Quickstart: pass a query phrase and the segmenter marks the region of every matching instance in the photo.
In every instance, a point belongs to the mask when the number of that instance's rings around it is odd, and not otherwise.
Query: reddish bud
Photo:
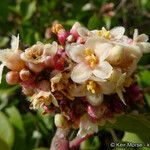
[[[20,78],[19,77],[19,72],[15,71],[11,71],[7,73],[6,76],[6,82],[11,85],[13,85],[19,83]]]
[[[28,66],[30,70],[36,73],[37,73],[41,72],[44,68],[44,64],[41,63],[39,64],[28,63]]]

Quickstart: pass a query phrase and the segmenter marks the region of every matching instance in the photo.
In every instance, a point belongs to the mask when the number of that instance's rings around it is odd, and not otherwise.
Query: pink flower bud
[[[39,64],[28,63],[28,65],[29,69],[35,73],[37,73],[41,72],[44,68],[44,64],[41,63]]]
[[[47,56],[45,59],[44,63],[46,67],[54,68],[54,64],[55,64],[54,60],[52,56]]]
[[[79,36],[79,35],[77,31],[77,28],[82,26],[79,24],[81,23],[76,22],[73,26],[71,30],[70,31],[70,32],[74,37],[76,40]]]
[[[11,85],[13,85],[19,83],[19,79],[20,81],[19,76],[19,72],[15,71],[11,71],[7,73],[6,76],[6,82]]]
[[[68,37],[69,33],[65,31],[58,34],[58,40],[61,45],[65,45],[66,39]]]

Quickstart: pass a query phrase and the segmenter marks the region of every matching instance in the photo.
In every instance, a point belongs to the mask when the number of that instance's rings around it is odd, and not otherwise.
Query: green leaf
[[[9,148],[11,148],[14,142],[14,132],[13,128],[10,123],[8,119],[3,112],[0,112],[0,138],[5,142],[8,144]]]
[[[90,138],[85,141],[81,143],[81,147],[79,147],[83,150],[86,150],[84,149],[89,150],[87,149],[91,150],[93,149],[94,150],[98,150],[100,147],[100,142],[98,136],[93,136],[95,137]]]
[[[9,117],[10,122],[11,122],[14,127],[15,131],[15,142],[13,148],[15,150],[20,148],[21,146],[22,148],[22,150],[25,149],[25,132],[23,122],[20,114],[18,110],[13,106],[11,107],[6,109],[6,112]]]
[[[141,149],[142,150],[147,150],[150,148],[146,148],[145,145],[146,143],[136,134],[128,132],[125,132],[125,134],[122,140],[122,141],[126,142],[135,143],[142,144],[143,145]]]
[[[150,80],[149,79],[150,75],[150,71],[146,70],[142,71],[141,71],[138,76],[138,78],[139,76],[138,81],[141,86],[150,86]]]
[[[97,15],[95,13],[89,20],[87,27],[90,29],[95,29],[99,27],[100,23],[100,21]]]
[[[150,116],[147,117],[143,115],[135,115],[127,114],[129,115],[124,115],[117,117],[117,119],[116,123],[112,124],[108,123],[105,125],[105,128],[111,128],[118,129],[120,130],[129,132],[137,134],[144,142],[148,142],[150,138],[150,120],[147,118]]]
[[[0,140],[0,150],[10,150],[10,149],[7,143],[5,142],[1,139]]]
[[[8,43],[9,39],[8,37],[4,37],[0,38],[0,47],[2,47],[6,45]]]
[[[24,20],[27,20],[31,18],[36,10],[36,1],[31,1],[28,6],[27,12],[24,18]]]

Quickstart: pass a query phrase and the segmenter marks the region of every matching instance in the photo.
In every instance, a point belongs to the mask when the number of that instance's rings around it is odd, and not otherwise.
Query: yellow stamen
[[[102,28],[103,29],[99,31],[98,30],[97,35],[103,37],[107,39],[110,39],[111,37],[110,31],[106,30],[103,26]]]
[[[64,30],[64,28],[61,24],[57,23],[53,25],[51,29],[54,34],[55,32],[56,36],[60,31]]]
[[[96,83],[95,82],[90,80],[89,82],[88,80],[87,86],[87,90],[94,94],[95,94],[96,90]]]
[[[95,55],[92,50],[88,49],[86,49],[85,52],[85,59],[88,64],[91,68],[94,68],[97,63],[98,63],[98,59]]]

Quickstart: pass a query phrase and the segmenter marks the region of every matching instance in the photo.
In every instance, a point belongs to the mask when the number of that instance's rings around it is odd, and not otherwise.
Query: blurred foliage
[[[0,47],[4,48],[9,46],[10,38],[12,34],[17,35],[19,32],[21,39],[21,46],[25,47],[34,43],[39,40],[45,42],[51,42],[50,37],[53,38],[53,34],[49,30],[54,22],[60,22],[68,29],[77,21],[88,27],[90,29],[100,28],[103,26],[110,28],[121,25],[128,29],[128,35],[132,36],[134,28],[138,28],[140,33],[150,34],[149,25],[150,27],[150,1],[148,0],[89,0],[47,0],[2,0],[0,3]],[[55,132],[55,128],[53,122],[53,118],[48,115],[43,116],[40,112],[36,112],[29,110],[29,103],[21,93],[19,86],[10,86],[5,83],[5,78],[3,78],[3,82],[0,86],[0,150],[48,150],[49,145]],[[150,119],[149,115],[150,105],[150,55],[146,54],[140,62],[139,65],[137,77],[138,83],[145,94],[144,93],[145,103],[145,108],[139,110],[145,114],[141,116],[130,115],[119,117],[115,124],[107,124],[102,128],[98,134],[82,143],[81,149],[86,150],[110,149],[110,142],[114,140],[114,137],[112,133],[115,133],[119,141],[126,141],[142,143],[150,139]],[[110,127],[114,132],[109,132]],[[141,149],[146,150],[146,147]]]

